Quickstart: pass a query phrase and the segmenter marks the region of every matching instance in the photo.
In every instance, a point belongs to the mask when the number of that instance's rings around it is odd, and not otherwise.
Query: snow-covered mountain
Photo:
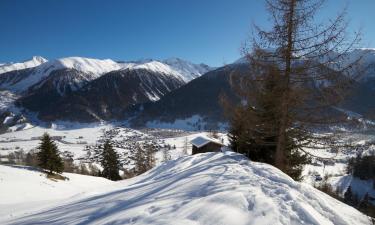
[[[190,62],[177,58],[171,58],[167,59],[162,61],[162,62],[168,65],[172,68],[179,73],[183,75],[185,81],[189,81],[194,79],[204,74],[213,69],[213,68],[210,67],[204,64],[194,64]]]
[[[41,57],[33,57],[33,59],[22,63],[18,63],[0,66],[0,88],[12,91],[18,93],[26,92],[30,87],[34,86],[33,89],[42,85],[48,79],[50,75],[57,71],[63,70],[68,71],[76,71],[75,76],[69,75],[63,79],[63,73],[60,73],[60,81],[55,79],[53,82],[61,94],[65,91],[61,90],[69,87],[73,90],[78,89],[79,86],[82,86],[81,82],[86,82],[97,78],[106,73],[122,69],[145,69],[153,72],[172,75],[180,78],[187,82],[209,71],[211,68],[203,64],[195,64],[179,59],[171,59],[164,62],[155,60],[150,61],[128,62],[121,63],[108,59],[103,60],[79,57],[72,57],[57,59],[49,61]]]
[[[40,119],[49,121],[54,120],[65,120],[85,122],[91,122],[103,120],[121,119],[125,119],[125,109],[130,106],[151,101],[156,101],[169,92],[178,88],[185,84],[182,78],[173,74],[156,72],[152,70],[141,68],[122,69],[110,72],[105,74],[100,77],[89,82],[77,91],[71,91],[62,96],[57,93],[54,88],[48,88],[49,86],[45,85],[33,92],[18,99],[17,104],[30,110],[38,113]]]
[[[197,224],[214,225],[223,224],[227,225],[306,224],[368,225],[372,224],[369,218],[355,209],[321,192],[309,185],[296,182],[273,166],[261,163],[252,162],[243,156],[235,153],[207,153],[184,157],[169,161],[138,177],[113,183],[87,191],[67,199],[51,201],[44,209],[32,207],[24,208],[23,214],[0,216],[1,224],[38,224],[42,223],[55,224],[166,224]],[[8,204],[3,205],[9,213],[11,207],[20,207],[20,204]],[[54,186],[56,190],[63,188],[62,181],[58,181]],[[16,190],[9,189],[10,196],[16,195]],[[9,171],[1,172],[0,176],[9,176]],[[27,177],[30,183],[38,177]],[[32,194],[39,196],[44,193],[39,191]]]
[[[104,60],[76,57],[68,57],[70,58],[65,58],[48,61],[45,61],[36,67],[12,70],[0,75],[0,87],[17,93],[21,93],[26,91],[31,87],[39,83],[39,86],[52,75],[57,71],[64,70],[77,71],[76,76],[67,76],[71,78],[66,79],[62,78],[60,82],[67,82],[62,84],[56,80],[54,83],[57,88],[71,85],[73,90],[75,86],[79,86],[81,82],[92,80],[105,73],[115,70],[122,69],[121,65],[109,59]]]
[[[0,64],[0,74],[16,70],[20,70],[24,69],[31,68],[38,66],[48,61],[44,58],[40,56],[35,56],[31,59],[23,62],[17,63],[8,63]]]
[[[98,110],[88,109],[87,106],[96,103],[100,104],[104,108],[99,110],[101,112],[114,110],[108,106],[114,105],[125,107],[131,104],[136,104],[148,101],[156,101],[169,92],[210,70],[211,68],[203,64],[194,64],[177,58],[164,61],[158,60],[148,60],[129,62],[116,62],[110,59],[105,60],[79,57],[72,57],[50,60],[48,61],[41,57],[33,57],[33,59],[24,63],[4,65],[0,67],[4,73],[0,73],[0,92],[5,91],[9,93],[0,96],[7,96],[11,93],[18,98],[17,105],[21,105],[27,109],[45,115],[42,111],[47,108],[50,113],[57,107],[52,107],[53,104],[60,104],[64,103],[71,106],[71,100],[76,104],[84,104],[82,105],[75,105],[70,108],[78,108],[88,110],[92,115],[99,113]],[[98,79],[108,74],[110,75],[105,78],[108,86],[104,86],[98,82],[91,84],[90,83]],[[13,104],[16,99],[12,99],[6,100],[7,104],[1,104],[14,108]],[[100,102],[95,101],[89,104],[85,100],[92,99],[93,95],[97,96],[97,101],[101,98]],[[109,88],[115,91],[115,93],[110,91]],[[115,98],[119,101],[114,102]],[[125,74],[130,77],[124,77]],[[54,115],[49,118],[55,118]],[[111,81],[108,81],[109,76]]]
[[[140,68],[149,70],[160,73],[172,74],[181,78],[186,82],[188,82],[208,72],[209,71],[215,69],[203,63],[199,64],[195,64],[188,61],[177,58],[170,58],[165,60],[161,60],[147,59],[138,61],[130,62],[123,63],[124,68],[134,69],[138,69]]]

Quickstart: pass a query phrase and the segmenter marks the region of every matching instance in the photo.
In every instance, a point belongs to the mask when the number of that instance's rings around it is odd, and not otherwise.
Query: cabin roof
[[[207,144],[211,142],[222,146],[224,145],[216,140],[206,137],[199,136],[190,141],[190,143],[198,148],[202,147]]]

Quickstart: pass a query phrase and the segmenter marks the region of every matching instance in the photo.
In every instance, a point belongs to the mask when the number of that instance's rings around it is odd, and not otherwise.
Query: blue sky
[[[265,11],[263,1],[258,0],[129,0],[0,0],[0,62],[18,61],[27,59],[34,55],[40,55],[49,59],[70,56],[80,56],[98,58],[111,58],[117,60],[135,60],[145,58],[153,58],[160,59],[172,57],[178,57],[196,62],[203,62],[213,66],[219,66],[225,63],[229,63],[240,57],[240,45],[249,37],[252,21],[262,26],[267,26],[267,15]],[[322,11],[320,18],[325,19],[333,16],[349,2],[348,18],[351,22],[351,30],[362,25],[364,34],[363,47],[375,47],[375,0],[328,0]]]

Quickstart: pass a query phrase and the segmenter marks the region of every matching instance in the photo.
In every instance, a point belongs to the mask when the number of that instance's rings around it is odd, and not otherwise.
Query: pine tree
[[[58,173],[59,173],[63,172],[64,168],[64,164],[62,158],[60,157],[58,149],[56,145],[48,134],[49,133],[45,133],[42,137],[41,142],[38,148],[39,152],[37,154],[39,164],[37,165],[44,169],[48,171],[49,174]]]
[[[350,205],[354,204],[353,203],[353,196],[351,188],[351,186],[349,186],[344,194],[344,202]]]
[[[365,212],[366,213],[368,208],[370,204],[369,199],[369,195],[367,191],[359,205],[359,209]]]
[[[101,160],[101,166],[103,167],[102,176],[106,178],[114,181],[121,180],[121,176],[119,175],[119,171],[121,167],[118,154],[117,153],[113,148],[110,142],[108,140],[104,143],[103,148]]]
[[[155,157],[155,153],[157,150],[155,143],[148,143],[144,145],[145,151],[145,156],[146,161],[145,162],[146,166],[146,170],[148,170],[152,169],[155,165],[156,160]]]

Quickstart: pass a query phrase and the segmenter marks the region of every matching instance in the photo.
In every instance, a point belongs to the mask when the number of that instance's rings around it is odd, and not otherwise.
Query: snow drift
[[[6,224],[207,224],[217,225],[242,224],[335,224],[341,225],[364,224],[370,224],[368,218],[353,208],[342,203],[317,190],[310,186],[296,182],[276,168],[266,164],[251,162],[236,153],[207,153],[185,157],[165,163],[138,177],[96,189],[95,193],[87,193],[70,200],[57,202],[55,206],[22,217],[2,222]]]

